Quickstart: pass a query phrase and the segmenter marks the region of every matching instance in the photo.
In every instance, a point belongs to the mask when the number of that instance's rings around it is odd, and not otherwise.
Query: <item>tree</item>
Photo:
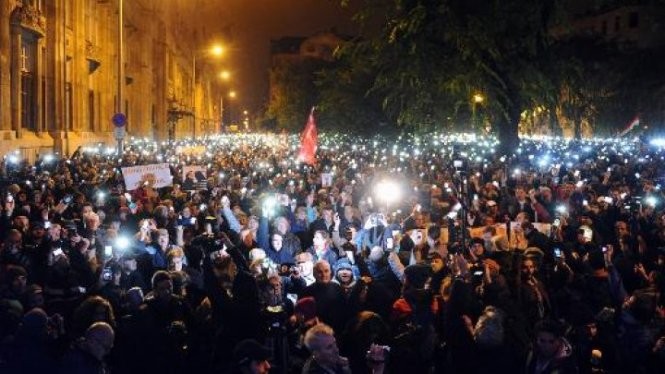
[[[462,103],[468,103],[472,92],[481,91],[487,99],[484,104],[496,130],[504,151],[512,150],[518,143],[518,126],[522,110],[538,100],[544,87],[552,87],[543,73],[541,63],[550,42],[547,31],[555,15],[556,0],[525,1],[515,0],[396,0],[391,3],[379,2],[386,10],[387,18],[379,37],[358,42],[355,46],[356,61],[370,63],[375,71],[375,78],[369,93],[382,97],[383,106],[389,116],[406,126],[433,121],[443,124],[447,118],[456,115]],[[369,11],[359,13],[358,18],[366,21]]]
[[[315,85],[315,74],[329,63],[321,60],[307,58],[303,60],[279,64],[270,71],[271,78],[272,92],[266,117],[275,120],[278,128],[283,129],[299,131],[305,122],[310,109],[318,102],[318,91]]]

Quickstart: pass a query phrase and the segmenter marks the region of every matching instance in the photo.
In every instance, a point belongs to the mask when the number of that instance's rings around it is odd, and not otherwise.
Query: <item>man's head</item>
[[[524,188],[525,187],[519,186],[515,188],[515,196],[518,201],[524,201],[526,198],[527,193],[526,192]]]
[[[548,320],[543,320],[536,325],[536,349],[539,356],[544,359],[550,359],[555,357],[563,345],[563,340],[562,329],[556,321]]]
[[[137,262],[135,257],[127,254],[123,255],[120,259],[120,264],[123,272],[128,273],[132,272],[137,270]]]
[[[313,240],[313,244],[315,249],[319,251],[323,250],[327,247],[329,239],[329,233],[323,230],[317,230],[314,235]]]
[[[429,256],[430,258],[430,265],[432,269],[433,272],[436,273],[442,270],[443,270],[445,265],[442,257],[439,253],[435,252]]]
[[[153,292],[154,296],[157,301],[168,301],[172,297],[173,291],[173,282],[170,274],[166,271],[160,270],[155,273],[152,278],[152,282]]]
[[[168,252],[167,257],[168,263],[168,267],[169,271],[182,271],[184,258],[185,257],[184,252],[181,248],[174,248]]]
[[[308,277],[312,276],[313,270],[313,256],[308,252],[302,252],[296,256],[296,264],[298,267],[300,272],[304,277]]]
[[[615,224],[615,232],[617,237],[619,238],[625,236],[630,235],[629,227],[626,221],[617,221]]]
[[[98,360],[102,361],[105,356],[108,355],[113,347],[114,338],[115,336],[113,328],[107,322],[94,322],[86,331],[84,336],[85,350]]]
[[[167,248],[169,244],[169,234],[167,230],[165,229],[161,229],[157,230],[157,241],[160,247],[163,250]]]
[[[51,239],[51,240],[56,241],[61,239],[61,228],[60,224],[54,223],[52,223],[48,230],[48,234]]]
[[[323,260],[318,260],[314,266],[313,271],[314,277],[317,283],[329,283],[332,279],[332,274],[330,265],[327,261]]]
[[[350,285],[353,281],[353,271],[351,263],[345,259],[340,259],[336,265],[336,278],[338,282],[342,285]]]
[[[277,232],[283,235],[284,235],[290,231],[290,225],[287,218],[281,216],[276,218],[274,223],[274,227],[276,231]]]
[[[339,358],[339,352],[333,330],[330,326],[320,323],[310,328],[306,333],[304,339],[304,344],[310,351],[315,360],[322,366],[335,367]]]
[[[536,265],[536,264],[533,259],[529,258],[525,258],[522,262],[521,266],[522,278],[526,280],[531,279],[535,276],[537,270]]]
[[[475,257],[483,256],[485,252],[484,243],[485,242],[481,239],[479,238],[475,238],[471,240],[470,246],[470,250],[473,254]]]
[[[268,360],[272,355],[270,349],[261,345],[256,340],[250,339],[240,341],[233,351],[234,360],[241,373],[254,374],[268,374],[271,367]]]
[[[33,222],[30,228],[31,230],[31,235],[34,239],[39,240],[40,240],[45,237],[46,233],[45,226],[44,228],[44,223],[39,221],[35,221],[37,222]]]

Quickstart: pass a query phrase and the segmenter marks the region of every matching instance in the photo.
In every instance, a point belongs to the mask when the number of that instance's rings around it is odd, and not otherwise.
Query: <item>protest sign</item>
[[[171,185],[173,177],[172,177],[168,163],[162,163],[160,164],[152,164],[121,168],[127,191],[128,190],[134,190],[144,185],[154,188],[159,188]]]

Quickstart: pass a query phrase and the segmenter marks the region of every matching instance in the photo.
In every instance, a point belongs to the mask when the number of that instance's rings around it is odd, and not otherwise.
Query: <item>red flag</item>
[[[623,131],[619,133],[619,136],[622,137],[626,135],[636,127],[640,125],[640,122],[639,115],[633,119]]]
[[[316,124],[314,116],[314,108],[312,108],[306,125],[301,135],[301,146],[298,157],[298,160],[304,163],[312,165],[316,163],[316,158],[315,158],[317,147],[318,136]]]

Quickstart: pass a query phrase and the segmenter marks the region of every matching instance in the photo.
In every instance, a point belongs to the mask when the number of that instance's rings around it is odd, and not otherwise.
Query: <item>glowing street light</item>
[[[472,96],[472,103],[471,107],[472,111],[472,128],[475,133],[477,118],[477,113],[476,115],[477,107],[478,105],[484,102],[484,97],[481,93],[477,93]]]
[[[192,91],[192,118],[193,122],[192,131],[192,135],[193,139],[196,139],[196,129],[197,125],[196,116],[196,71],[197,51],[194,51],[193,55],[192,64],[192,85],[191,83]],[[224,54],[224,49],[221,45],[215,44],[206,51],[208,56],[209,55],[216,57],[220,57]]]
[[[224,51],[223,47],[220,45],[213,45],[210,50],[210,53],[215,56],[219,57],[223,55]]]
[[[223,81],[228,81],[230,78],[230,72],[226,70],[222,71],[219,74],[220,79],[225,80]]]

